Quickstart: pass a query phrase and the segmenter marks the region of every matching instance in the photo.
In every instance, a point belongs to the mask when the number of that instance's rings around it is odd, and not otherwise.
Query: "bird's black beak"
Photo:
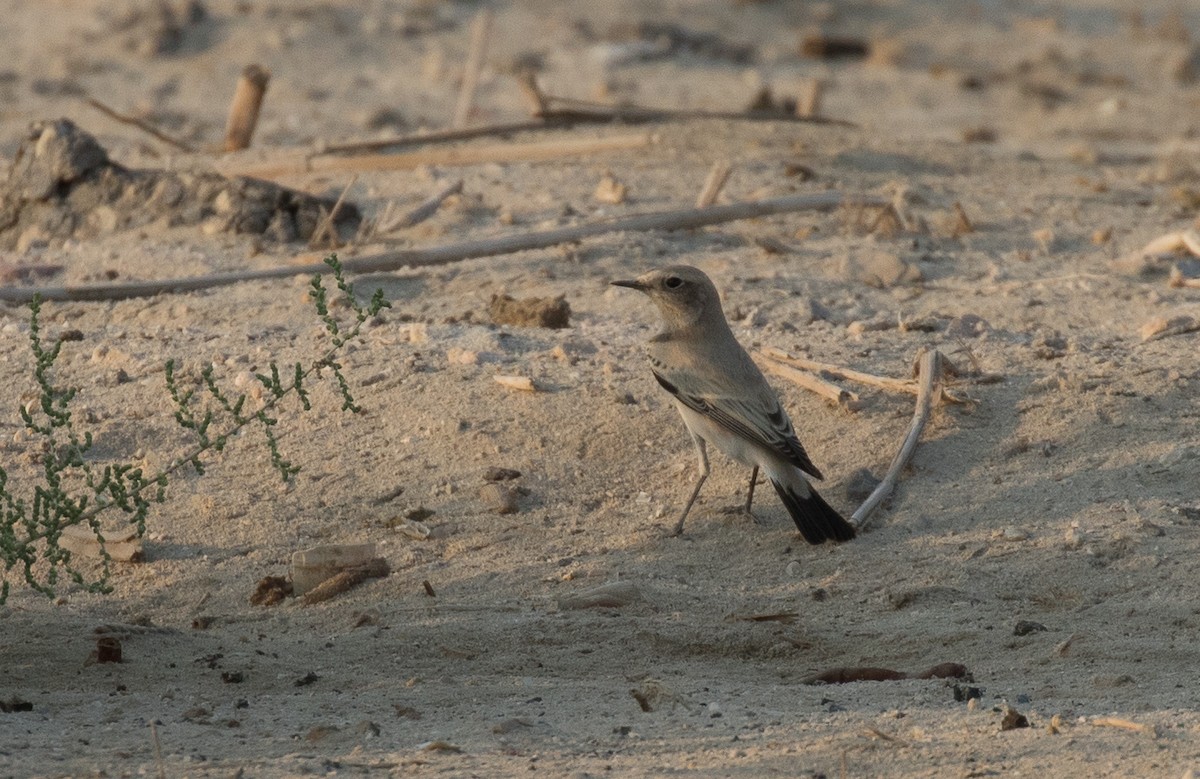
[[[633,280],[615,280],[609,283],[614,286],[625,287],[641,291],[645,291],[646,285],[635,279]]]

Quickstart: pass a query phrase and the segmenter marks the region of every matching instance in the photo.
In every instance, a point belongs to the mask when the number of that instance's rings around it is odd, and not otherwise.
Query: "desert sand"
[[[742,112],[765,87],[776,105],[819,92],[818,115],[841,123],[706,118],[537,130],[377,154],[647,136],[642,146],[529,161],[447,160],[396,170],[294,164],[330,144],[448,127],[457,107],[476,2],[174,2],[169,20],[150,3],[4,0],[0,4],[0,167],[14,166],[35,122],[70,119],[124,169],[191,176],[291,161],[273,182],[331,203],[344,193],[367,227],[341,226],[343,260],[691,207],[714,162],[732,168],[716,204],[830,191],[896,205],[799,212],[678,231],[624,231],[545,249],[351,276],[361,295],[380,287],[392,302],[339,357],[361,414],[346,413],[331,382],[312,384],[313,410],[277,409],[279,449],[301,471],[285,486],[257,432],[207,456],[205,475],[180,471],[147,519],[142,562],[114,564],[107,595],[59,582],[54,599],[29,590],[15,568],[0,619],[0,703],[0,775],[19,777],[394,775],[497,776],[1190,776],[1199,768],[1200,502],[1196,331],[1147,338],[1159,322],[1200,317],[1200,297],[1187,251],[1142,252],[1150,241],[1192,229],[1200,197],[1198,10],[1188,4],[1077,0],[1057,4],[898,2],[497,2],[467,127],[529,121],[529,109],[515,74],[532,72],[547,95],[688,111]],[[748,474],[721,455],[681,538],[667,538],[696,468],[691,442],[642,355],[658,316],[645,298],[607,282],[682,261],[711,275],[742,343],[902,380],[923,350],[938,349],[960,370],[950,387],[962,403],[939,402],[896,492],[853,542],[809,547],[766,486],[755,496],[760,525],[739,513]],[[93,461],[162,469],[190,447],[163,381],[169,358],[192,380],[207,365],[230,393],[254,389],[254,372],[316,358],[326,344],[303,275],[144,298],[44,303],[43,335],[65,339],[54,377],[77,390],[74,423],[94,435]],[[221,214],[186,210],[188,193],[175,206],[87,209],[68,228],[0,230],[5,288],[157,280],[318,262],[330,249],[277,233],[237,232]],[[848,515],[863,501],[863,472],[882,477],[910,423],[915,398],[833,377],[858,400],[839,405],[773,376],[831,503]],[[13,495],[30,495],[45,452],[17,412],[36,398],[26,306],[0,307],[0,457]],[[261,578],[288,575],[292,552],[320,545],[373,543],[391,571],[323,602],[249,603]],[[217,152],[238,73],[255,62],[272,74],[251,150]],[[568,328],[497,325],[488,314],[493,295],[565,299]],[[868,666],[915,673],[940,663],[962,663],[971,678],[805,683],[829,669]],[[461,181],[429,219],[378,237],[368,226]],[[195,148],[188,153],[87,105],[88,95]],[[623,604],[577,609],[571,598],[618,583],[635,596]],[[831,60],[801,40],[817,34],[865,44],[865,52]],[[96,663],[97,629],[121,642],[122,663]],[[500,385],[496,374],[531,379],[534,393]]]

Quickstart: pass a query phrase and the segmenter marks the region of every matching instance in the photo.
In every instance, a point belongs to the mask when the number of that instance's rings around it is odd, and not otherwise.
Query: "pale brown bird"
[[[770,385],[731,332],[722,310],[717,289],[703,272],[691,266],[677,265],[648,272],[632,280],[612,281],[613,285],[636,289],[648,295],[661,312],[665,328],[650,340],[648,352],[653,374],[660,385],[671,394],[697,449],[700,474],[673,532],[678,535],[710,471],[706,445],[708,441],[735,460],[753,468],[746,509],[749,513],[758,472],[763,469],[805,540],[815,545],[828,540],[845,541],[854,538],[856,529],[814,490],[805,475],[818,479],[823,478],[797,438],[791,422]]]

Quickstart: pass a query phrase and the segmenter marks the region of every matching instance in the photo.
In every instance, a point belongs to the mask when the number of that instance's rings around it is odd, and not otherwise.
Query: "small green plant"
[[[319,275],[314,276],[309,292],[331,346],[308,365],[298,362],[282,373],[275,362],[268,364],[268,373],[255,374],[265,391],[262,407],[248,412],[246,394],[230,394],[220,386],[210,366],[186,389],[173,359],[165,365],[166,388],[175,406],[175,421],[194,436],[195,444],[158,473],[148,476],[131,464],[111,464],[100,467],[86,457],[93,443],[90,433],[78,434],[69,407],[78,390],[56,384],[52,372],[63,342],[46,345],[40,328],[41,301],[30,303],[30,338],[38,400],[20,412],[26,429],[41,440],[42,479],[28,498],[16,496],[10,488],[8,473],[0,466],[0,559],[6,574],[17,567],[29,587],[52,598],[62,575],[88,591],[107,592],[111,560],[104,552],[100,517],[115,510],[123,515],[123,523],[143,535],[151,505],[165,500],[169,477],[187,466],[204,475],[204,455],[224,450],[230,439],[248,427],[261,431],[274,468],[286,482],[300,470],[282,455],[275,431],[278,419],[273,413],[283,401],[293,397],[304,412],[313,408],[306,384],[328,372],[342,399],[342,411],[359,412],[337,356],[345,345],[359,337],[364,323],[390,305],[379,289],[365,306],[357,302],[335,254],[325,260],[352,316],[343,324],[330,310],[329,293]],[[95,535],[102,549],[101,571],[92,578],[73,564],[71,553],[59,544],[65,528],[86,524]],[[0,589],[0,604],[6,600],[10,586],[7,576]]]

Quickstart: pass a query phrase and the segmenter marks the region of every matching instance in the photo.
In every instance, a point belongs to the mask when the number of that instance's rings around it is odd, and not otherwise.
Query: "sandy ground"
[[[200,475],[180,475],[149,520],[145,562],[115,568],[110,595],[61,589],[54,601],[18,587],[0,612],[0,701],[25,700],[33,710],[0,714],[0,775],[11,776],[551,775],[556,776],[1187,776],[1200,767],[1198,552],[1200,523],[1196,334],[1142,342],[1140,327],[1156,318],[1200,314],[1200,290],[1167,285],[1167,261],[1138,274],[1121,262],[1157,236],[1192,226],[1200,183],[1196,87],[1188,81],[1189,31],[1200,31],[1200,12],[1153,2],[1135,19],[1118,0],[1029,3],[569,2],[496,3],[496,22],[472,123],[519,120],[525,110],[508,72],[533,63],[548,92],[679,108],[741,109],[761,85],[795,96],[806,78],[824,82],[822,112],[858,127],[708,121],[652,125],[657,142],[640,151],[362,175],[349,195],[369,217],[414,204],[457,176],[465,188],[426,223],[398,235],[398,246],[424,246],[690,205],[713,160],[734,164],[723,202],[826,189],[899,196],[911,222],[900,229],[869,229],[855,213],[787,215],[679,233],[622,233],[565,247],[356,279],[360,289],[384,288],[395,304],[342,360],[364,413],[343,415],[330,388],[314,389],[315,413],[280,412],[281,448],[303,471],[283,489],[258,438],[240,437]],[[96,135],[116,161],[134,167],[205,168],[212,157],[182,155],[82,104],[84,91],[201,144],[219,139],[233,82],[244,64],[261,61],[273,74],[256,145],[265,150],[445,125],[453,110],[474,3],[215,2],[161,54],[133,3],[0,1],[0,156],[11,158],[31,121],[68,116]],[[641,357],[657,316],[644,298],[606,282],[671,261],[695,264],[714,277],[742,342],[899,378],[928,346],[1002,380],[958,385],[974,402],[939,408],[893,500],[860,538],[838,547],[805,545],[768,489],[759,492],[760,526],[729,510],[744,498],[746,472],[721,457],[682,538],[665,538],[695,467],[690,442]],[[173,356],[191,371],[212,363],[228,386],[265,365],[313,358],[322,333],[300,279],[117,302],[47,304],[46,332],[82,334],[64,345],[58,376],[79,389],[76,421],[96,436],[95,457],[161,467],[187,446],[163,386],[162,364]],[[47,283],[160,278],[284,264],[307,248],[157,222],[141,228],[31,244],[2,256],[7,266],[62,265]],[[775,380],[833,504],[849,514],[854,472],[883,474],[910,420],[912,398],[859,386],[861,409],[846,412],[782,380]],[[249,605],[259,578],[286,574],[291,552],[317,544],[375,542],[393,572],[322,604]],[[1,310],[3,463],[16,493],[30,490],[40,471],[16,408],[33,397],[25,308]],[[565,297],[573,310],[569,330],[494,326],[485,311],[496,294]],[[839,666],[878,666],[912,672],[946,661],[965,664],[974,681],[913,680],[810,686],[805,676]],[[798,35],[815,28],[875,42],[870,60],[818,61],[797,55]],[[692,35],[689,45],[640,44],[657,57],[622,61],[632,22],[670,23]],[[618,579],[636,586],[641,599],[620,608],[562,609],[558,600]],[[479,495],[489,466],[520,471],[518,512],[498,516]],[[911,276],[890,288],[865,283],[861,266],[882,254]],[[97,626],[116,625],[124,663],[89,663]],[[298,174],[280,183],[335,197],[349,176]],[[606,171],[629,188],[623,204],[597,202],[593,192]],[[432,537],[413,541],[394,520],[423,507]],[[515,393],[492,381],[494,373],[530,376],[542,391]],[[630,130],[595,126],[535,137],[604,137]],[[1031,727],[1001,729],[1009,706]],[[794,611],[790,622],[737,619]],[[630,691],[657,696],[646,713]]]

